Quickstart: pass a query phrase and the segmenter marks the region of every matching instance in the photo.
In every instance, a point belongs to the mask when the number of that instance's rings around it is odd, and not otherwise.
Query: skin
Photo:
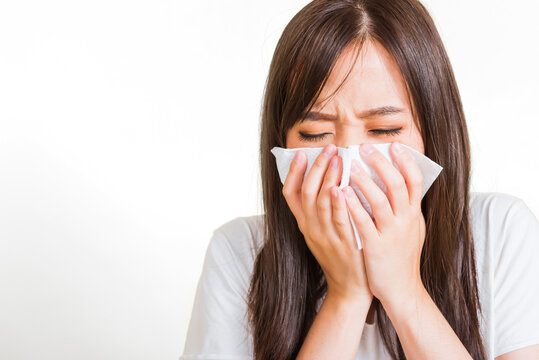
[[[383,143],[395,141],[405,144],[422,153],[424,149],[420,131],[415,124],[400,71],[388,53],[377,43],[368,42],[363,48],[362,54],[352,69],[348,79],[334,96],[330,98],[344,79],[354,56],[354,48],[348,47],[341,57],[337,59],[336,65],[320,95],[319,100],[312,108],[312,112],[330,115],[334,119],[327,119],[323,116],[316,115],[300,123],[296,123],[287,133],[286,144],[287,148],[308,147],[322,147],[328,144],[334,144],[340,147],[346,147],[351,144],[372,143]],[[390,106],[401,110],[395,113],[368,114],[368,110]],[[300,133],[312,135],[319,134],[327,134],[322,138],[311,140],[302,139]],[[371,325],[374,321],[374,307],[370,306],[366,321]],[[376,131],[402,128],[398,134],[383,134]]]
[[[419,262],[425,236],[425,221],[421,211],[422,173],[406,151],[399,151],[398,143],[405,144],[424,154],[420,130],[415,125],[404,82],[396,64],[382,46],[375,42],[367,42],[363,46],[357,62],[353,62],[353,47],[347,48],[338,59],[317,103],[312,110],[317,113],[290,129],[286,137],[286,147],[325,147],[303,180],[307,164],[306,157],[302,151],[297,152],[283,187],[283,194],[311,251],[324,271],[328,285],[327,295],[299,352],[297,359],[354,359],[357,353],[364,324],[360,319],[372,322],[373,312],[371,307],[373,296],[377,297],[388,314],[397,332],[407,358],[420,359],[472,359],[469,354],[441,313],[423,285],[420,277]],[[374,221],[367,213],[350,187],[337,188],[343,168],[340,158],[336,156],[336,146],[345,147],[351,144],[363,144],[360,149],[361,156],[378,174],[388,189],[387,196],[361,168],[352,166],[351,181],[359,187],[373,209]],[[390,152],[402,173],[369,144],[393,142]],[[522,359],[530,354],[521,349],[496,358],[504,360]],[[358,251],[348,211],[356,225],[364,248]],[[329,97],[344,79],[351,63],[353,68],[346,82],[333,97]],[[314,140],[303,140],[300,134],[326,134]],[[379,130],[401,128],[398,134],[380,134]],[[381,107],[391,107],[400,111],[370,112]],[[320,113],[328,114],[331,119],[325,118]]]
[[[333,119],[317,116],[296,124],[287,132],[286,143],[287,148],[310,147],[322,147],[328,144],[334,144],[339,147],[346,147],[351,144],[372,143],[384,143],[395,141],[405,144],[424,154],[424,149],[420,131],[415,124],[402,77],[398,68],[388,53],[377,43],[367,42],[363,48],[362,54],[352,69],[348,79],[334,96],[330,98],[344,79],[354,58],[354,49],[350,47],[346,49],[341,57],[337,59],[336,65],[320,95],[319,100],[312,108],[312,112],[330,115]],[[402,111],[394,113],[368,114],[369,110],[390,106]],[[319,134],[327,134],[322,138],[311,140],[302,139],[300,133],[312,135]],[[401,128],[400,134],[382,134],[375,131]],[[374,323],[374,307],[370,306],[367,318],[369,324]],[[355,114],[368,116],[356,116]]]

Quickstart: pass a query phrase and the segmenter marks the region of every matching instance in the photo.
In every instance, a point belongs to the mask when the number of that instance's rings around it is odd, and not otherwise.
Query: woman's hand
[[[347,301],[372,301],[372,294],[368,286],[363,257],[363,251],[358,249],[343,194],[337,185],[341,178],[342,170],[342,159],[336,155],[336,146],[330,143],[318,157],[303,181],[308,159],[303,151],[298,150],[293,161],[283,187],[283,194],[294,216],[310,250],[319,263],[325,275],[328,286],[328,296]]]
[[[361,239],[364,252],[367,275],[371,291],[383,304],[391,304],[418,293],[423,287],[420,274],[420,258],[425,237],[425,222],[421,209],[421,204],[423,177],[421,171],[410,155],[403,147],[393,143],[390,149],[391,155],[403,175],[378,151],[371,144],[365,144],[360,147],[362,157],[376,172],[387,187],[387,196],[358,164],[352,161],[351,181],[359,188],[369,203],[373,212],[374,222],[361,204],[353,189],[349,185],[343,189],[347,204]]]

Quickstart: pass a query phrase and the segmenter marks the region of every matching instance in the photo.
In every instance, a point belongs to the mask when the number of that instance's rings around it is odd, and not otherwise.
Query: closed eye
[[[374,129],[369,131],[377,135],[390,135],[394,136],[399,135],[402,129],[402,127],[398,127],[400,128],[386,129]]]
[[[319,141],[323,140],[326,136],[331,135],[332,133],[310,134],[305,133],[300,131],[299,133],[300,137],[301,140],[306,141]],[[376,129],[368,130],[372,133],[378,136],[379,135],[386,135],[395,136],[400,134],[402,130],[402,126],[398,128],[386,129]]]
[[[313,134],[307,134],[300,131],[299,133],[300,137],[301,140],[308,141],[318,141],[323,139],[327,136],[332,134],[331,133]]]

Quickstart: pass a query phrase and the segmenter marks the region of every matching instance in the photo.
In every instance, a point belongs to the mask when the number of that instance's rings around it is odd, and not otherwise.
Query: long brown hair
[[[265,91],[262,113],[260,155],[264,210],[264,244],[255,261],[248,297],[248,316],[253,336],[255,359],[292,359],[296,357],[316,315],[318,302],[327,290],[327,284],[320,266],[310,251],[282,194],[282,187],[271,148],[275,146],[285,147],[286,133],[310,108],[319,95],[340,53],[350,44],[360,45],[367,39],[377,41],[393,56],[404,78],[414,114],[424,145],[425,154],[444,168],[421,202],[426,224],[426,236],[420,262],[421,278],[428,292],[474,360],[486,359],[484,345],[480,333],[478,316],[481,311],[477,286],[474,250],[469,214],[470,147],[465,119],[459,93],[449,60],[433,21],[425,8],[417,0],[315,0],[304,7],[287,25],[278,43],[271,63]],[[406,359],[394,327],[379,301],[375,297],[374,304],[381,337],[392,359]]]

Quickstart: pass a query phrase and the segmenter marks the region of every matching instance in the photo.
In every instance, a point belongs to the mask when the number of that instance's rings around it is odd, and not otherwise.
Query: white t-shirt
[[[492,359],[505,353],[539,343],[539,222],[522,200],[510,195],[498,193],[470,193],[470,209],[477,267],[478,289],[484,317],[480,319],[480,329],[486,346],[488,359]],[[215,230],[208,246],[201,275],[199,279],[183,354],[179,360],[243,360],[252,359],[252,336],[248,327],[246,301],[254,260],[263,243],[263,230],[262,217],[258,215],[247,217],[238,217],[224,224]],[[356,359],[390,359],[383,345],[375,320],[374,324],[365,323]]]

